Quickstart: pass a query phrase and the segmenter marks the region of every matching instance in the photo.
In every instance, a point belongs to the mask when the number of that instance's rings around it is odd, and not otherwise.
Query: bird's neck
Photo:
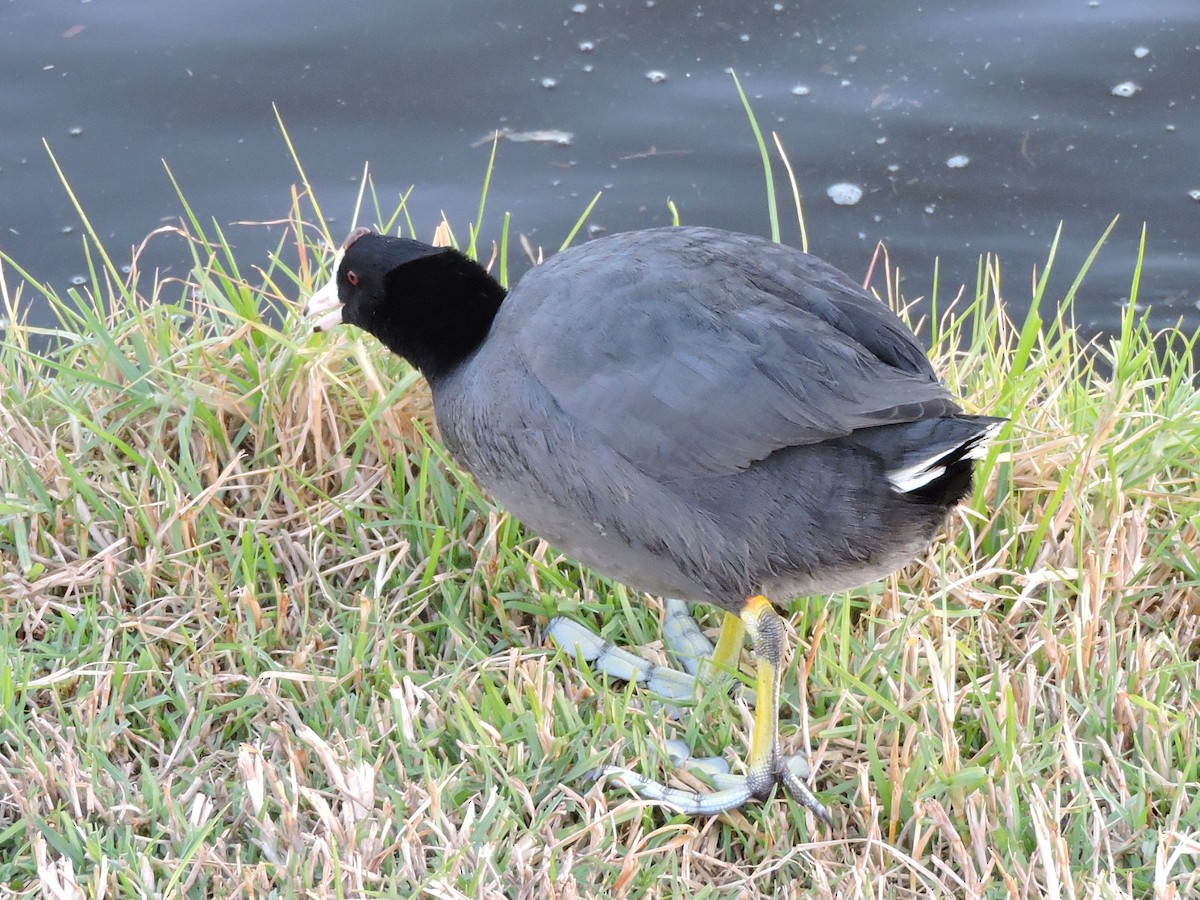
[[[457,251],[449,251],[404,266],[398,295],[405,298],[403,315],[385,325],[385,332],[376,334],[391,349],[408,359],[434,385],[461,365],[476,352],[488,335],[495,317],[506,295],[504,288],[480,265]]]

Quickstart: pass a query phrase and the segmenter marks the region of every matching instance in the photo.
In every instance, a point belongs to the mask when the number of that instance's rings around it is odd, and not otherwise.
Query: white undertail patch
[[[967,459],[981,459],[985,456],[988,443],[996,436],[1005,422],[1001,420],[990,424],[978,435],[960,445],[905,467],[887,472],[887,478],[898,493],[909,493],[935,481],[946,473],[945,461],[967,446],[967,450],[961,457]]]

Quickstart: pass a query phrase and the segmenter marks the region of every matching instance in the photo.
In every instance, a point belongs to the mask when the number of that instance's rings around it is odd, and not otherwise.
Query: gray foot
[[[753,800],[767,799],[777,783],[827,825],[832,824],[828,810],[805,785],[811,770],[805,753],[777,757],[767,770],[745,775],[731,774],[723,757],[692,757],[685,742],[668,740],[666,749],[674,765],[700,772],[711,781],[715,789],[706,793],[669,787],[621,766],[604,766],[593,773],[597,778],[612,777],[643,797],[686,815],[711,815],[736,809]],[[545,631],[559,645],[610,677],[641,684],[673,703],[685,703],[693,700],[702,681],[716,680],[703,673],[706,660],[712,655],[713,646],[690,615],[683,601],[667,600],[663,637],[675,657],[687,672],[657,665],[608,641],[581,624],[564,617],[554,618]],[[740,696],[753,706],[756,692],[741,685]]]
[[[754,800],[766,800],[776,785],[781,784],[792,798],[812,812],[828,827],[832,827],[832,818],[827,808],[808,788],[806,782],[810,775],[810,767],[805,753],[777,757],[771,771],[744,775],[728,773],[728,764],[719,758],[725,771],[714,771],[708,767],[709,759],[698,760],[686,756],[687,747],[683,745],[684,758],[671,754],[677,765],[704,771],[713,782],[715,790],[703,793],[686,789],[672,788],[629,769],[617,766],[605,766],[595,771],[595,777],[613,777],[642,797],[689,816],[713,815],[737,809]]]

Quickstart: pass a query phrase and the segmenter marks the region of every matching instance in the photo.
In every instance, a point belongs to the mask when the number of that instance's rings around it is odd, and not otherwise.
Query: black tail
[[[904,429],[907,440],[901,448],[894,448],[887,476],[894,490],[921,502],[949,507],[960,501],[971,490],[975,460],[982,457],[988,443],[998,432],[1007,419],[981,416],[952,416],[912,423],[898,428]]]

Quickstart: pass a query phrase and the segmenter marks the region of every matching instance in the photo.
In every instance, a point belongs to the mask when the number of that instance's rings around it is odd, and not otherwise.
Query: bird
[[[304,310],[316,332],[344,323],[363,329],[419,370],[430,386],[440,437],[455,460],[503,507],[564,554],[643,593],[717,607],[725,612],[714,656],[697,680],[735,667],[747,637],[755,657],[755,714],[743,774],[714,776],[712,791],[674,789],[619,765],[601,768],[645,799],[689,816],[715,815],[771,798],[777,786],[828,825],[832,814],[808,786],[806,756],[780,752],[778,712],[787,630],[776,605],[864,586],[899,570],[926,549],[952,510],[972,489],[974,464],[1008,419],[967,413],[936,374],[919,340],[895,313],[831,264],[783,243],[709,227],[675,226],[610,234],[560,252],[529,270],[509,292],[481,265],[456,249],[357,228],[335,253],[330,281],[311,295]],[[657,667],[633,663],[579,624],[559,618],[547,628],[560,645],[608,665],[608,673],[642,680]]]

